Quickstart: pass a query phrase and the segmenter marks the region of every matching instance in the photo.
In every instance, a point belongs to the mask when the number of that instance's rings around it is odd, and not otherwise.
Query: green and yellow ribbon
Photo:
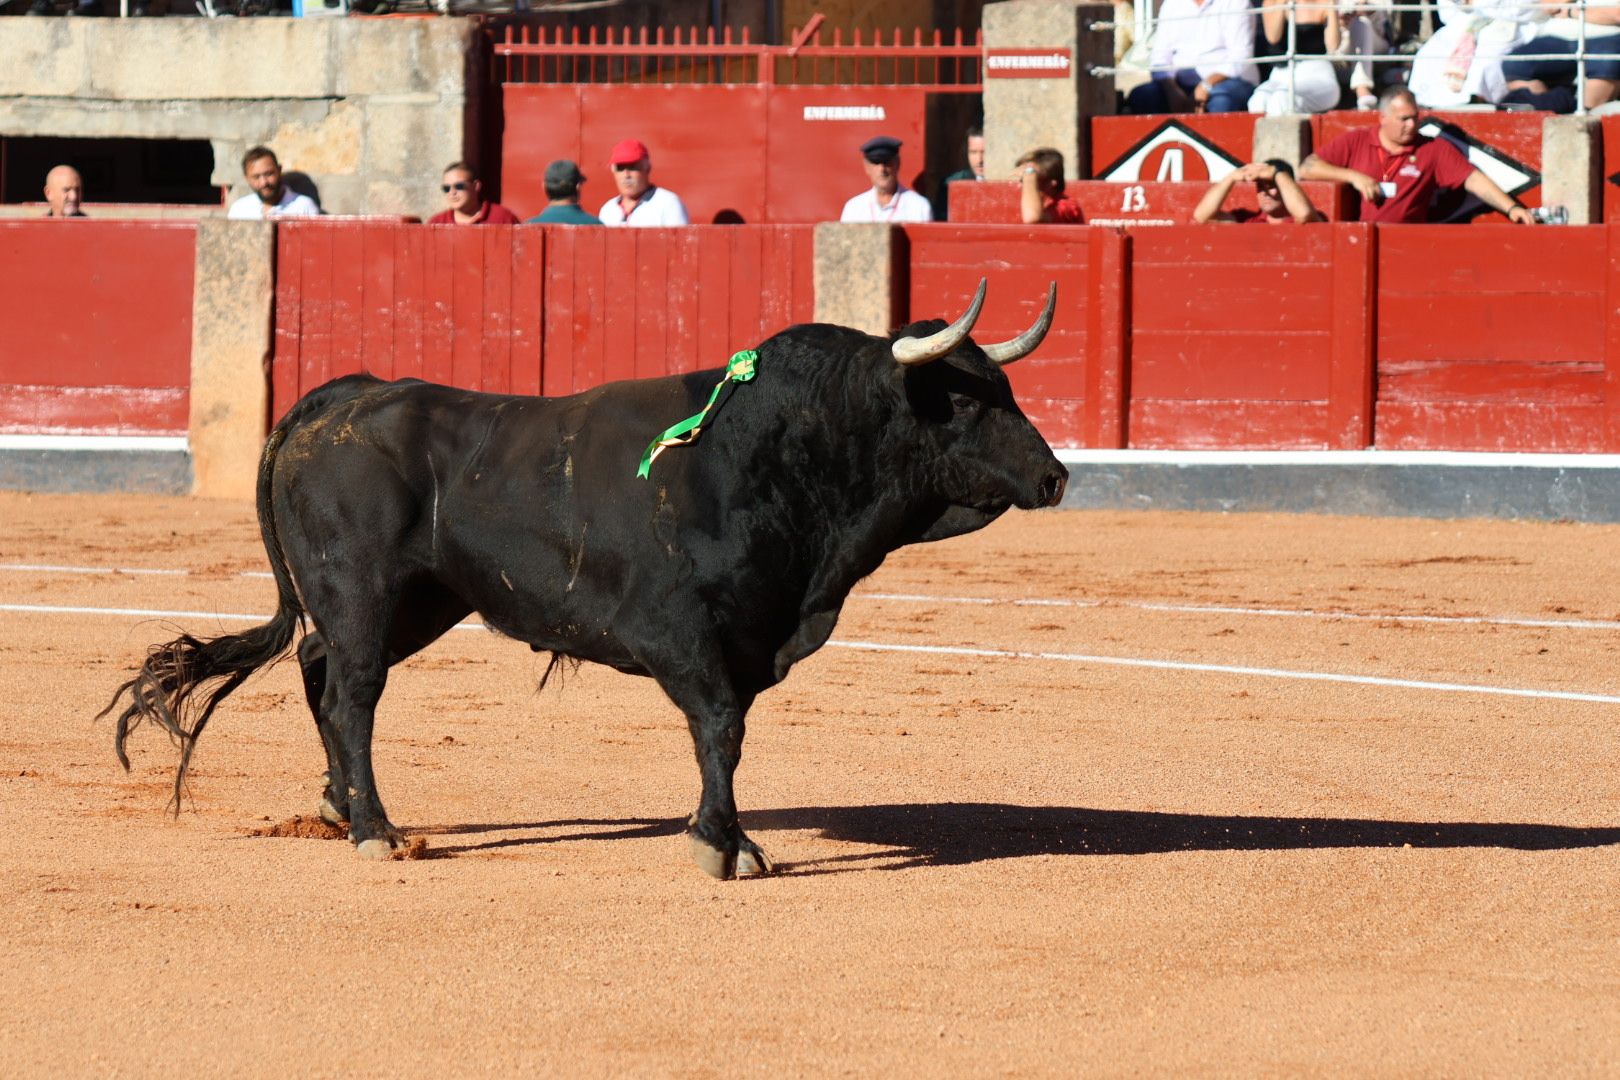
[[[758,356],[755,350],[743,350],[734,354],[728,361],[724,375],[716,385],[707,403],[699,413],[670,427],[650,443],[642,457],[636,475],[640,478],[648,478],[651,464],[663,450],[669,447],[687,445],[696,440],[701,433],[702,426],[728,382],[747,382],[755,378]]]

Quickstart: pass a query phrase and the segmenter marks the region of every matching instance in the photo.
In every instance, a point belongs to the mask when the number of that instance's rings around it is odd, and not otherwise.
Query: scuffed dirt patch
[[[332,825],[315,816],[295,815],[294,817],[277,823],[250,830],[247,835],[256,838],[344,839],[348,837],[347,827]]]

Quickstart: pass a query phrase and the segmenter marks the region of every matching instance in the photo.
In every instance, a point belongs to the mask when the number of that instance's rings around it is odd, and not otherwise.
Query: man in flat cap
[[[873,187],[847,200],[840,218],[841,222],[928,222],[934,220],[930,203],[925,197],[907,188],[899,181],[901,141],[890,136],[880,135],[868,140],[860,146],[864,168]]]
[[[558,159],[548,164],[543,176],[543,183],[548,202],[547,207],[538,215],[529,219],[530,223],[581,225],[601,225],[600,219],[583,210],[579,203],[579,188],[585,179],[576,162],[569,159]]]

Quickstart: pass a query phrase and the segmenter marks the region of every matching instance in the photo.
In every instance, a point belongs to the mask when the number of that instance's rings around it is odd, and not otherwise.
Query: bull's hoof
[[[359,842],[356,846],[356,851],[360,858],[370,861],[387,861],[395,858],[395,847],[388,839],[375,838]]]
[[[692,857],[699,867],[710,876],[720,880],[727,880],[735,876],[737,865],[737,855],[723,851],[710,845],[693,832],[688,834]]]
[[[733,855],[712,846],[695,833],[688,833],[692,858],[704,872],[719,880],[760,876],[773,872],[776,866],[761,848],[745,837],[741,841],[739,851]]]
[[[318,813],[321,820],[326,823],[335,827],[343,828],[349,825],[347,815],[341,812],[334,806],[329,797],[323,796],[321,800]]]
[[[738,878],[759,876],[775,871],[775,864],[762,849],[751,841],[743,839],[735,864],[735,873]]]

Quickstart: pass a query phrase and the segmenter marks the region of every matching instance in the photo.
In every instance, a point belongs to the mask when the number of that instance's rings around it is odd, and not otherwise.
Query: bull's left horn
[[[1056,283],[1051,282],[1044,311],[1033,325],[1015,338],[1008,341],[983,346],[983,351],[989,359],[1003,365],[1009,364],[1026,356],[1040,344],[1050,329],[1055,311]]]
[[[957,320],[945,329],[921,338],[901,338],[892,343],[891,349],[895,359],[904,366],[927,363],[945,356],[957,347],[969,334],[980,313],[987,289],[987,279],[982,278],[976,293],[967,311]]]

